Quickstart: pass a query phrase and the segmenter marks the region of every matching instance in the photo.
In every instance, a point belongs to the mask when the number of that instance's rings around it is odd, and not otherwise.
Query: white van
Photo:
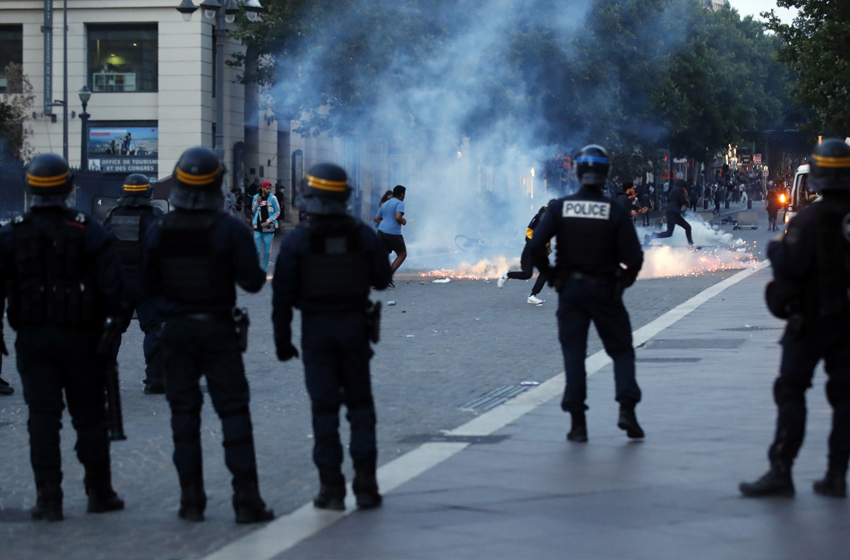
[[[815,199],[815,193],[810,192],[808,186],[808,177],[810,170],[809,164],[805,164],[798,167],[787,203],[785,211],[784,221],[787,229],[788,222],[801,210]]]

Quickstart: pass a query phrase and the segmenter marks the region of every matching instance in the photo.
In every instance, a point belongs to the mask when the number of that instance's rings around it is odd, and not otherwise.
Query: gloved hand
[[[287,361],[294,357],[294,358],[298,358],[299,356],[298,350],[292,345],[290,341],[286,341],[284,342],[276,342],[276,348],[277,358],[281,361]]]

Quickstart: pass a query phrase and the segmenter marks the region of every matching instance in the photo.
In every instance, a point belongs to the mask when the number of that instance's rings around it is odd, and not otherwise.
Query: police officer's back
[[[770,470],[756,482],[740,484],[740,491],[747,496],[793,495],[795,491],[791,475],[792,466],[804,439],[806,416],[805,392],[811,384],[815,366],[822,358],[827,376],[826,393],[833,410],[832,432],[829,439],[828,467],[824,478],[814,483],[814,492],[825,496],[846,497],[846,474],[850,457],[850,146],[840,139],[828,139],[816,147],[812,156],[809,186],[821,193],[821,199],[805,207],[789,222],[787,234],[769,244],[768,253],[774,272],[774,279],[767,291],[768,306],[775,315],[789,321],[781,342],[783,349],[779,375],[774,384],[774,396],[778,409],[775,439],[769,450]]]
[[[32,210],[2,228],[0,238],[0,301],[8,300],[8,322],[18,333],[16,343],[18,365],[29,410],[28,430],[30,435],[31,457],[38,497],[32,512],[33,519],[63,520],[62,474],[59,436],[64,406],[63,391],[77,436],[76,453],[85,468],[85,486],[88,497],[88,511],[95,513],[123,509],[124,505],[112,489],[109,442],[104,398],[105,362],[96,352],[106,316],[116,316],[119,310],[122,285],[120,261],[107,231],[86,215],[67,208],[65,200],[73,188],[74,177],[64,159],[54,154],[43,154],[34,158],[27,170],[27,191],[32,197]]]
[[[603,188],[610,170],[610,156],[603,147],[591,145],[584,148],[576,157],[577,173],[582,186],[577,193],[558,200],[549,207],[529,244],[532,249],[540,247],[555,235],[557,239],[556,268],[551,278],[559,294],[558,324],[566,371],[566,387],[561,409],[571,413],[572,428],[567,437],[570,441],[581,442],[587,441],[585,413],[586,385],[585,359],[589,324],[593,321],[608,353],[613,360],[616,385],[616,399],[620,404],[619,426],[632,438],[642,438],[644,434],[637,421],[634,410],[642,395],[635,379],[634,353],[629,317],[621,298],[622,290],[634,283],[643,261],[643,254],[628,209],[603,195]]]
[[[302,313],[302,347],[307,388],[311,398],[314,435],[314,461],[319,471],[321,488],[314,502],[316,507],[327,509],[344,509],[345,482],[341,469],[343,454],[338,431],[340,406],[345,403],[351,428],[350,452],[356,473],[353,486],[359,508],[369,508],[381,505],[376,478],[377,448],[375,438],[375,414],[370,383],[369,361],[372,354],[369,344],[369,332],[376,334],[376,320],[369,314],[369,288],[386,289],[392,276],[383,246],[371,228],[346,214],[346,202],[351,191],[345,171],[336,165],[320,164],[310,169],[306,186],[299,201],[299,208],[310,217],[285,237],[281,245],[274,276],[273,317],[278,358],[285,361],[299,355],[291,342],[292,307],[298,307]]]
[[[148,294],[162,298],[159,303],[164,322],[161,335],[167,398],[171,407],[174,444],[174,460],[182,490],[179,517],[194,521],[203,521],[206,502],[202,466],[200,415],[203,400],[199,384],[200,378],[204,374],[214,407],[221,419],[226,463],[233,476],[234,504],[237,523],[248,523],[271,520],[273,515],[260,498],[249,404],[249,390],[242,359],[234,314],[237,284],[248,292],[259,292],[265,281],[265,274],[260,268],[250,233],[239,220],[223,212],[223,195],[221,188],[225,169],[209,148],[197,147],[184,151],[175,168],[176,185],[172,190],[170,201],[175,210],[161,217],[146,233],[142,280]]]
[[[150,180],[145,175],[136,173],[125,178],[118,206],[110,212],[104,224],[115,239],[114,243],[120,256],[125,284],[120,321],[120,332],[126,332],[135,310],[138,317],[140,329],[145,333],[143,348],[146,364],[145,394],[164,394],[164,384],[161,370],[159,330],[161,322],[157,309],[156,300],[143,291],[139,277],[139,269],[141,265],[144,234],[163,212],[152,204],[151,198],[152,192]],[[120,337],[115,348],[116,358],[120,343]]]

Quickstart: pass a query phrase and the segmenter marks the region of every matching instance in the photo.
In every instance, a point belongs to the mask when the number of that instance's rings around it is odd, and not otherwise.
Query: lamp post
[[[215,114],[216,124],[215,143],[214,150],[220,160],[224,161],[224,84],[226,25],[234,21],[239,8],[235,0],[203,0],[198,7],[190,0],[182,0],[181,4],[176,8],[185,21],[190,21],[193,14],[199,7],[206,18],[215,20],[216,54],[215,82],[214,86],[216,94]],[[245,0],[242,5],[250,21],[257,21],[259,15],[264,9],[257,0]]]
[[[88,103],[91,97],[91,90],[85,84],[78,93],[82,106],[82,112],[79,116],[81,120],[81,128],[82,132],[81,141],[81,147],[80,170],[88,170],[88,120],[90,116],[86,111]]]

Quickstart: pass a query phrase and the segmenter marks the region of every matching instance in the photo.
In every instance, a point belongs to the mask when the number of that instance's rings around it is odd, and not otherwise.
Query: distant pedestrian
[[[721,210],[721,204],[723,200],[724,193],[723,189],[720,185],[714,184],[714,202],[715,206],[714,210],[714,214],[719,214]]]
[[[254,196],[252,203],[253,216],[252,223],[254,231],[254,239],[260,261],[260,265],[263,271],[267,271],[273,237],[278,224],[277,219],[280,214],[280,206],[275,196],[271,194],[272,184],[267,181],[261,185],[260,192]]]
[[[521,272],[512,272],[505,270],[497,282],[498,288],[503,288],[507,280],[512,279],[528,280],[532,277],[534,268],[538,269],[538,277],[532,288],[531,292],[527,299],[528,304],[542,305],[546,301],[537,297],[549,277],[549,255],[551,251],[549,243],[534,252],[527,246],[534,236],[534,231],[543,215],[547,210],[548,206],[554,203],[554,198],[547,205],[542,207],[527,226],[525,241],[526,245],[522,252],[521,259]]]
[[[777,230],[776,222],[780,205],[777,194],[774,189],[771,189],[768,194],[765,202],[765,206],[768,214],[769,222],[769,230],[773,231]]]
[[[389,254],[395,251],[396,257],[391,266],[391,272],[394,274],[405,260],[407,255],[405,242],[400,228],[408,223],[404,217],[405,211],[404,201],[407,189],[401,185],[397,185],[393,190],[393,196],[382,205],[375,216],[375,220],[378,224],[378,233]],[[390,286],[395,287],[391,281]]]
[[[388,200],[393,197],[393,191],[391,190],[387,190],[381,198],[379,204],[379,208]]]
[[[671,237],[676,226],[680,226],[685,232],[688,244],[693,247],[694,243],[692,237],[690,224],[683,218],[682,213],[683,207],[687,206],[688,194],[686,186],[683,180],[677,180],[677,183],[669,194],[666,210],[667,228],[665,232],[653,234],[652,238],[667,238]],[[649,240],[649,236],[647,236],[646,243]]]

